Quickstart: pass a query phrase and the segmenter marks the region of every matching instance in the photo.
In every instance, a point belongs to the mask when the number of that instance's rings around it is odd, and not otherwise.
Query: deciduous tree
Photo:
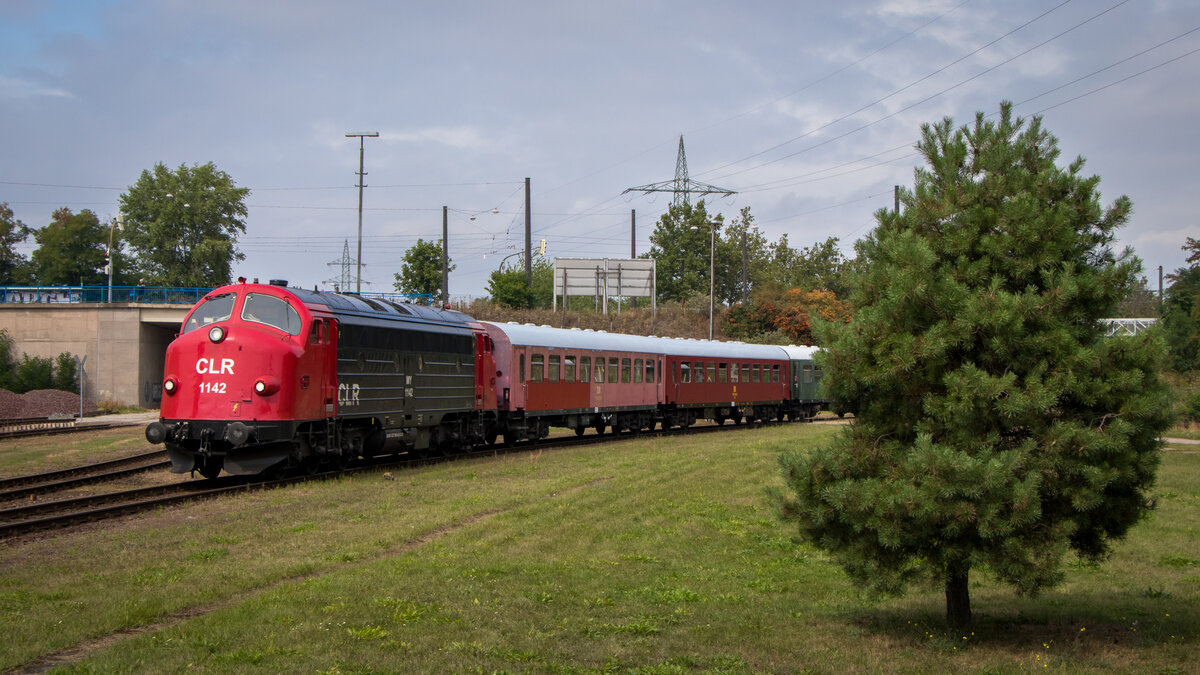
[[[32,232],[39,247],[31,254],[31,264],[37,282],[42,285],[101,285],[107,283],[107,277],[105,273],[108,227],[102,224],[97,216],[89,210],[85,209],[76,214],[66,207],[53,212],[52,223]]]
[[[409,248],[403,256],[401,271],[395,274],[394,288],[403,293],[440,296],[442,289],[442,242],[418,240],[415,245]],[[456,267],[450,263],[448,272]]]
[[[1169,347],[1172,365],[1178,371],[1200,370],[1200,242],[1189,237],[1182,248],[1189,253],[1187,260],[1190,266],[1177,269],[1169,278],[1172,283],[1165,293],[1163,312],[1163,322],[1166,339]]]
[[[204,288],[230,283],[232,262],[245,258],[236,248],[237,234],[245,232],[246,206],[244,202],[250,190],[237,187],[231,177],[210,163],[190,166],[180,165],[174,172],[159,162],[152,171],[143,171],[138,180],[119,200],[126,220],[125,237],[148,284]]]
[[[0,286],[17,285],[25,284],[29,282],[28,260],[15,248],[27,239],[29,232],[29,228],[16,218],[8,203],[0,201]]]
[[[900,593],[914,580],[928,578],[944,586],[948,621],[956,625],[970,621],[969,573],[981,569],[1031,595],[1060,581],[1063,558],[1069,551],[1095,562],[1147,512],[1159,458],[1159,436],[1169,423],[1167,392],[1158,375],[1163,345],[1154,335],[1106,339],[1100,322],[1133,286],[1141,263],[1128,251],[1114,252],[1115,231],[1130,215],[1130,201],[1122,196],[1106,209],[1101,206],[1097,177],[1082,175],[1083,159],[1059,168],[1057,142],[1036,116],[1027,122],[1015,117],[1007,102],[994,122],[979,113],[973,124],[956,129],[950,119],[924,126],[919,148],[927,164],[916,172],[914,189],[902,192],[903,212],[879,211],[876,228],[857,248],[865,267],[850,301],[856,311],[851,324],[830,324],[824,383],[833,400],[857,413],[855,423],[817,453],[790,453],[781,460],[790,498],[784,508],[811,540],[830,553],[855,580],[877,592]]]

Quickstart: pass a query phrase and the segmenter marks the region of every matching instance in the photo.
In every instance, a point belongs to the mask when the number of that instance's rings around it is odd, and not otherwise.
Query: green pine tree
[[[878,228],[857,246],[862,266],[850,303],[857,309],[850,324],[826,326],[825,384],[839,406],[856,412],[856,421],[829,446],[811,454],[791,453],[780,459],[790,491],[784,514],[796,519],[803,533],[832,555],[854,579],[875,592],[901,594],[910,582],[924,578],[945,586],[948,622],[957,626],[970,621],[969,572],[978,568],[1030,595],[1059,582],[1063,557],[1070,551],[1097,561],[1151,506],[1149,497],[1159,460],[1159,433],[1169,425],[1166,387],[1157,376],[1164,350],[1158,337],[1104,338],[1099,322],[1134,286],[1141,264],[1130,251],[1114,252],[1115,230],[1128,219],[1132,203],[1123,196],[1106,209],[1099,204],[1098,177],[1082,176],[1083,159],[1059,168],[1057,142],[1036,117],[1025,123],[1006,102],[995,122],[978,113],[973,125],[955,129],[950,119],[924,127],[919,147],[928,165],[916,171],[913,191],[902,193],[903,211],[877,213]]]

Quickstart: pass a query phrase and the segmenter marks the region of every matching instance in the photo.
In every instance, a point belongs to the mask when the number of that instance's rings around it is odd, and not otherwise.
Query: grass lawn
[[[794,425],[667,440],[634,439],[601,447],[525,453],[396,472],[392,481],[381,472],[184,506],[34,541],[5,542],[0,558],[0,671],[53,655],[55,666],[77,672],[614,672],[944,672],[949,671],[1196,672],[1200,621],[1200,455],[1192,445],[1166,451],[1159,478],[1157,510],[1100,566],[1070,562],[1064,585],[1035,599],[1019,597],[976,571],[971,588],[976,624],[964,632],[945,629],[942,590],[918,588],[902,599],[874,600],[861,596],[822,552],[794,541],[793,529],[778,521],[767,490],[782,486],[775,458],[786,448],[819,444],[836,427]]]

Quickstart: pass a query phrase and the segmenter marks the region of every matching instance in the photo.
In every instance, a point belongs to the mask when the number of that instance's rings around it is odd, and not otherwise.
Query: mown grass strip
[[[373,474],[245,497],[140,519],[120,528],[62,536],[0,553],[0,668],[9,668],[80,644],[88,646],[63,663],[81,671],[183,670],[289,672],[583,672],[620,671],[665,672],[1017,670],[1047,665],[1081,671],[1195,669],[1200,569],[1190,564],[1200,517],[1200,455],[1166,453],[1156,511],[1103,566],[1072,564],[1064,587],[1037,599],[1020,598],[981,575],[971,589],[980,620],[969,635],[947,632],[937,589],[883,602],[862,598],[823,553],[792,540],[792,529],[779,523],[766,490],[779,484],[775,457],[785,448],[817,443],[830,429],[795,425],[669,440],[638,439],[611,445],[454,463],[397,474],[395,482]]]

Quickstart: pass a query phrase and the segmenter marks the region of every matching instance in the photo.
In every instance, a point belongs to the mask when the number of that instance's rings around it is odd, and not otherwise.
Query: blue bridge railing
[[[72,304],[113,303],[194,304],[212,289],[205,288],[125,286],[33,286],[31,287],[0,287],[0,302],[9,303],[68,303]]]
[[[27,287],[0,287],[0,303],[12,303],[33,304],[40,303],[89,304],[116,303],[182,304],[192,305],[213,289],[205,288],[126,286],[31,286]],[[425,294],[381,293],[363,293],[367,297],[376,297],[395,302],[429,305],[434,303],[434,296]]]

